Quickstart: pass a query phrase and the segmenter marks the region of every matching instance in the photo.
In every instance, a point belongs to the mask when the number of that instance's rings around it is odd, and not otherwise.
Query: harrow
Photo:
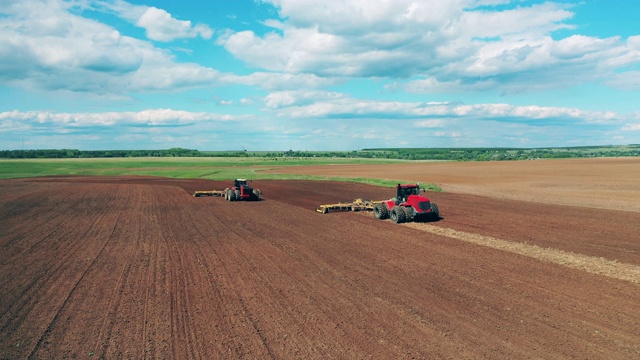
[[[209,196],[225,197],[226,200],[231,201],[242,201],[240,200],[250,201],[248,200],[255,201],[260,200],[260,196],[261,194],[260,190],[251,188],[247,183],[247,182],[252,180],[240,179],[234,179],[234,187],[221,190],[195,191],[193,195],[194,197]]]
[[[383,201],[373,201],[359,198],[349,202],[342,202],[334,204],[330,204],[320,205],[315,211],[325,214],[331,210],[332,211],[340,210],[338,211],[363,211],[361,210],[373,211],[375,205],[380,203]]]
[[[221,197],[226,195],[227,189],[223,190],[219,190],[203,191],[195,191],[193,195],[194,197],[207,196],[214,196]]]
[[[335,204],[320,205],[315,211],[325,214],[331,210],[355,211],[366,210],[373,210],[374,218],[382,220],[389,218],[396,223],[400,223],[418,221],[437,221],[441,219],[438,206],[428,198],[420,194],[421,190],[419,184],[397,184],[396,189],[396,196],[388,200],[376,201],[365,200],[360,198],[354,200],[350,202],[343,202]]]

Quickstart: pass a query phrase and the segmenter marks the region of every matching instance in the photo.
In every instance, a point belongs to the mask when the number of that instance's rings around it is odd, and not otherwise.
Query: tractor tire
[[[433,220],[439,220],[440,218],[439,208],[438,208],[437,204],[433,203],[431,203],[431,208],[432,212]]]
[[[396,206],[391,209],[390,213],[390,217],[392,221],[399,224],[405,222],[406,219],[404,211],[400,206]]]
[[[403,210],[405,217],[405,221],[403,222],[412,222],[414,218],[412,208],[410,207],[399,207]]]
[[[256,189],[253,189],[252,193],[250,195],[250,199],[255,201],[259,200],[260,194],[261,194],[260,190]]]
[[[224,196],[225,200],[230,201],[230,194],[229,190],[226,190],[224,194]]]
[[[386,219],[389,218],[389,211],[390,213],[387,203],[382,203],[382,215],[383,215],[382,219]]]
[[[240,190],[235,190],[234,195],[234,200],[237,201],[241,200],[241,197]]]
[[[374,207],[374,217],[377,219],[383,220],[388,218],[389,216],[389,212],[385,203],[381,203],[383,204],[376,204]]]

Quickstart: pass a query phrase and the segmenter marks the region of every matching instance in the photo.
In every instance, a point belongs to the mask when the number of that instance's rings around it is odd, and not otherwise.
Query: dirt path
[[[384,198],[389,190],[357,184],[271,181],[254,184],[264,192],[265,201],[228,203],[221,198],[193,198],[190,192],[227,186],[218,182],[132,178],[54,178],[35,180],[0,180],[0,359],[69,357],[132,358],[492,358],[592,358],[625,359],[640,357],[640,314],[637,310],[640,285],[457,239],[452,235],[461,232],[517,243],[526,243],[640,265],[636,227],[640,214],[623,211],[600,226],[602,233],[593,233],[598,213],[571,206],[545,206],[545,217],[525,216],[539,211],[539,204],[458,194],[434,194],[445,219],[430,226],[442,229],[443,233],[431,233],[354,213],[320,215],[313,210],[319,204],[357,197]]]

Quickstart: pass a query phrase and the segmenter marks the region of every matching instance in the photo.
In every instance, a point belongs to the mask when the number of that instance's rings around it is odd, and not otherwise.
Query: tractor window
[[[416,188],[405,188],[403,192],[406,196],[413,195],[417,195],[419,194],[419,190],[416,186]]]
[[[430,209],[431,205],[429,201],[423,201],[418,203],[418,208],[423,211]]]

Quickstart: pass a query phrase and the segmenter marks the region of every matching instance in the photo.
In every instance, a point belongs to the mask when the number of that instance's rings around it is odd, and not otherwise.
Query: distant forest
[[[0,158],[27,159],[68,158],[117,158],[140,157],[260,157],[273,158],[284,157],[307,158],[328,157],[415,160],[481,161],[497,161],[539,159],[560,158],[607,157],[619,157],[640,156],[640,144],[632,145],[610,146],[561,147],[553,148],[405,148],[376,148],[353,151],[334,152],[316,151],[253,152],[245,151],[203,151],[179,148],[174,148],[163,150],[95,150],[89,151],[69,149],[6,150],[0,151]]]

